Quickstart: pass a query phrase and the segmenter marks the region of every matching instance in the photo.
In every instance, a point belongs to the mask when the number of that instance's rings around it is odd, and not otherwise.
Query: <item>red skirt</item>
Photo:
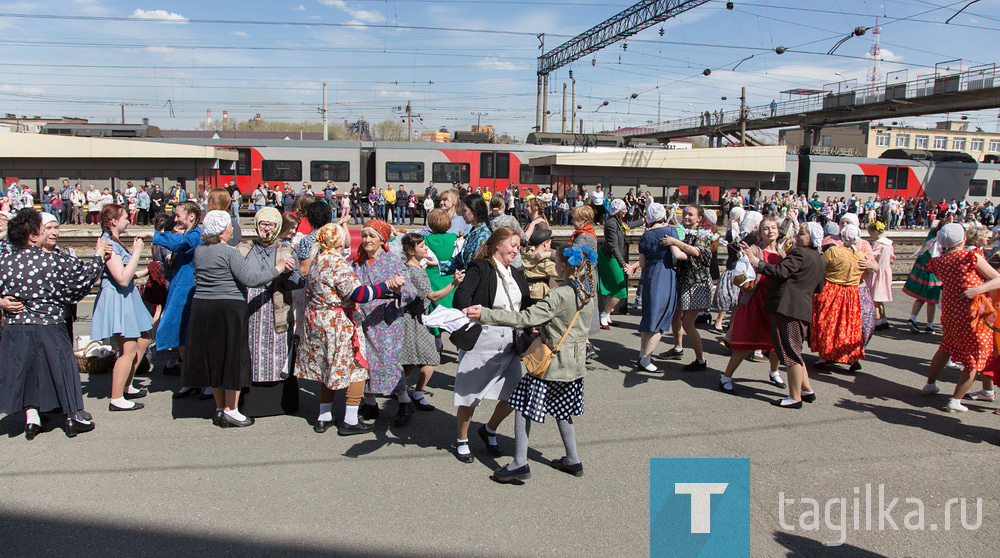
[[[768,284],[760,284],[755,290],[747,304],[738,304],[733,316],[733,324],[730,343],[733,350],[772,350],[770,331],[770,314],[764,310]]]
[[[864,346],[862,338],[862,312],[858,286],[846,286],[825,282],[822,293],[813,296],[813,310],[809,341],[810,348],[824,360],[840,363],[854,363],[864,358]]]

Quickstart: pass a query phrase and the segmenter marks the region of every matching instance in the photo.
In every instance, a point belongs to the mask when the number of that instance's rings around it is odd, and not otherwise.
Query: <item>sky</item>
[[[413,105],[415,131],[467,130],[478,121],[523,140],[535,125],[536,73],[541,33],[548,51],[632,5],[629,1],[602,0],[272,0],[267,2],[127,0],[0,1],[0,113],[45,117],[76,116],[99,122],[119,121],[123,104],[128,123],[146,118],[163,129],[190,129],[205,121],[207,108],[219,119],[225,109],[231,118],[319,122],[323,82],[327,83],[330,121],[402,119],[407,101]],[[846,40],[831,56],[826,53],[856,27],[881,25],[879,76],[912,79],[933,73],[938,62],[966,68],[999,62],[1000,4],[997,0],[981,0],[954,16],[970,0],[767,0],[739,1],[712,0],[550,74],[548,131],[561,131],[562,88],[571,69],[577,82],[577,114],[587,132],[664,121],[739,106],[740,86],[746,86],[749,105],[767,104],[787,89],[837,87],[838,82],[863,85],[871,72],[872,31]],[[996,109],[965,114],[972,125],[994,132],[1000,123]],[[905,120],[918,126],[944,119],[943,114]]]

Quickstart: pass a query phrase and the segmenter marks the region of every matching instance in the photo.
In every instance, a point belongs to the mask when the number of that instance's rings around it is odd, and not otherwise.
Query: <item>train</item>
[[[438,185],[467,184],[471,190],[503,192],[515,184],[523,195],[549,187],[560,196],[568,187],[586,185],[591,189],[599,184],[614,196],[622,196],[631,188],[651,192],[655,198],[665,201],[715,203],[724,192],[788,192],[825,197],[855,196],[906,197],[926,195],[935,200],[961,198],[981,202],[1000,195],[1000,165],[996,161],[980,162],[962,152],[900,149],[887,151],[879,159],[817,153],[809,150],[785,154],[785,171],[736,173],[710,170],[676,172],[666,169],[640,171],[578,166],[555,168],[530,164],[533,159],[561,153],[641,152],[669,148],[665,146],[631,146],[610,136],[533,134],[527,144],[334,141],[278,139],[179,137],[153,129],[130,128],[126,131],[102,133],[105,137],[131,136],[121,141],[167,142],[235,149],[238,161],[220,161],[217,169],[193,171],[180,176],[164,176],[153,169],[147,175],[160,183],[179,182],[190,191],[235,184],[242,193],[249,194],[262,182],[270,187],[297,187],[309,181],[319,193],[327,179],[335,182],[343,193],[354,183],[365,189],[403,186],[420,197],[432,181]],[[122,187],[127,176],[101,178],[76,176],[61,167],[21,173],[20,182],[38,190],[44,185],[60,185],[62,178],[105,186]],[[62,135],[96,134],[92,124],[81,131],[54,129],[50,132]],[[0,174],[7,183],[19,179],[0,168]],[[134,170],[127,177],[130,181],[140,180],[141,171]]]

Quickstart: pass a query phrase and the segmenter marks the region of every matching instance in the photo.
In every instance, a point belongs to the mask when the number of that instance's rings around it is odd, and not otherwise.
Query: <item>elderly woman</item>
[[[270,283],[260,287],[247,287],[246,298],[249,308],[249,332],[251,375],[251,386],[242,396],[241,412],[250,417],[258,417],[282,414],[294,414],[298,408],[298,389],[290,370],[294,359],[293,342],[294,319],[292,309],[292,292],[305,287],[305,281],[296,267],[291,274],[280,276]],[[256,213],[254,219],[257,238],[251,241],[242,241],[236,250],[259,270],[269,270],[282,260],[295,256],[291,245],[277,242],[282,222],[282,215],[276,208],[265,207]]]
[[[626,245],[626,237],[630,229],[642,225],[642,220],[635,221],[627,220],[626,202],[620,199],[615,199],[610,202],[608,218],[604,225],[604,240],[598,255],[598,269],[600,280],[600,294],[606,297],[603,311],[599,317],[601,329],[609,329],[612,324],[610,315],[619,302],[628,298],[628,287],[626,273],[628,251]]]
[[[677,248],[681,251],[676,258],[682,262],[678,265],[677,283],[678,301],[678,312],[674,313],[672,328],[674,334],[675,346],[665,355],[669,359],[678,360],[683,357],[683,334],[687,333],[695,354],[695,360],[682,368],[686,371],[698,371],[707,369],[707,364],[704,358],[701,338],[695,326],[695,321],[698,315],[711,305],[711,280],[709,268],[711,257],[714,231],[703,210],[699,205],[690,205],[683,211],[682,222],[685,230],[684,241],[672,236],[664,236],[660,241],[663,245]]]
[[[456,416],[458,432],[455,451],[456,458],[465,463],[470,463],[474,460],[468,444],[468,432],[475,409],[484,400],[498,400],[491,419],[479,428],[478,433],[493,456],[501,456],[502,452],[496,440],[496,430],[513,409],[507,402],[521,377],[521,364],[514,347],[516,331],[512,327],[483,325],[481,332],[471,334],[474,339],[467,339],[469,349],[460,349],[454,384],[454,404],[459,408]],[[502,228],[494,232],[468,267],[464,279],[455,293],[454,308],[462,310],[474,305],[517,313],[527,307],[529,299],[528,287],[522,271],[510,266],[519,251],[520,238],[512,229]]]
[[[655,373],[660,371],[651,361],[653,352],[656,348],[664,332],[669,330],[676,309],[675,252],[680,251],[663,245],[660,241],[665,236],[677,236],[676,228],[666,225],[667,218],[664,206],[655,202],[648,205],[645,212],[646,229],[639,242],[639,260],[636,264],[626,267],[627,273],[633,273],[637,268],[641,268],[640,287],[645,294],[642,299],[642,316],[639,326],[641,338],[638,368],[646,372]]]
[[[358,309],[364,335],[369,376],[364,403],[360,409],[361,417],[368,420],[376,419],[380,411],[374,395],[396,395],[399,407],[393,422],[395,426],[404,426],[412,416],[411,402],[399,358],[404,340],[403,309],[415,296],[413,285],[407,280],[398,290],[399,300],[374,300],[361,304]],[[362,284],[377,285],[398,276],[406,277],[406,269],[402,260],[388,251],[388,243],[394,234],[391,225],[381,220],[369,220],[364,226],[354,265],[355,273]]]
[[[338,435],[345,436],[365,433],[373,430],[373,424],[359,421],[359,409],[368,375],[367,344],[361,339],[363,335],[357,305],[381,298],[391,298],[397,296],[405,282],[399,274],[385,282],[369,286],[362,285],[346,257],[350,252],[350,236],[341,225],[328,224],[318,229],[311,258],[315,261],[310,268],[306,296],[305,327],[299,354],[296,374],[301,378],[320,382],[320,413],[314,428],[315,433],[324,433],[333,424],[332,407],[336,390],[346,390],[345,418],[338,424]]]
[[[13,251],[0,259],[0,307],[4,312],[4,331],[0,343],[0,354],[4,355],[4,364],[0,369],[0,413],[11,414],[26,411],[25,439],[32,440],[42,430],[39,413],[61,408],[66,417],[63,427],[68,438],[92,430],[95,424],[82,415],[84,406],[78,365],[73,355],[72,341],[65,327],[65,307],[86,297],[103,269],[108,247],[104,239],[98,239],[94,257],[86,263],[62,253],[44,252],[40,246],[43,241],[40,215],[32,209],[23,209],[9,222],[8,237]]]
[[[737,307],[739,296],[739,288],[732,282],[735,276],[734,269],[740,254],[739,243],[741,239],[740,224],[746,213],[743,207],[735,206],[730,209],[726,231],[725,239],[727,246],[727,258],[725,264],[725,269],[720,276],[713,298],[713,304],[719,311],[714,322],[712,330],[717,333],[724,333],[723,324],[728,313]]]
[[[228,212],[219,210],[207,213],[203,226],[204,235],[194,257],[197,287],[194,294],[191,310],[191,326],[188,332],[188,349],[182,373],[183,385],[195,387],[210,387],[216,403],[213,423],[221,427],[245,427],[253,424],[254,420],[243,415],[237,407],[242,389],[249,387],[252,379],[248,332],[249,308],[246,297],[239,287],[262,287],[272,282],[280,275],[292,272],[295,258],[287,257],[268,269],[260,269],[254,261],[243,258],[237,250],[227,244],[233,233],[231,217]]]
[[[863,343],[867,346],[875,329],[876,323],[876,309],[868,282],[863,280],[859,286],[859,294],[861,301],[861,312],[862,334]],[[878,272],[878,267],[871,244],[865,238],[859,238],[855,245],[856,250],[860,257],[859,265],[866,278],[870,273]],[[858,215],[851,213],[845,213],[840,220],[841,229],[849,224],[860,228]],[[823,240],[823,251],[832,245],[843,246],[842,234],[829,236]],[[856,369],[860,370],[860,364]]]
[[[829,245],[824,253],[826,268],[825,282],[821,293],[814,296],[812,324],[810,331],[810,348],[817,352],[822,362],[850,363],[852,371],[861,370],[860,362],[864,357],[864,345],[862,327],[861,297],[858,289],[864,274],[861,265],[863,256],[856,246],[860,238],[860,229],[851,223],[841,228],[840,241],[843,245]]]
[[[575,433],[572,417],[582,415],[584,411],[584,395],[583,380],[586,370],[584,358],[592,308],[588,302],[595,294],[591,264],[597,255],[592,249],[573,245],[556,251],[556,264],[562,284],[548,293],[542,300],[527,309],[516,312],[473,306],[465,310],[466,315],[488,325],[524,328],[541,327],[541,340],[555,351],[552,362],[542,378],[526,375],[521,378],[509,399],[509,404],[518,411],[515,417],[515,453],[513,462],[494,472],[494,480],[508,482],[531,478],[527,457],[531,421],[543,423],[547,414],[556,419],[566,452],[565,456],[550,462],[552,467],[578,477],[583,476],[583,465],[577,453]]]

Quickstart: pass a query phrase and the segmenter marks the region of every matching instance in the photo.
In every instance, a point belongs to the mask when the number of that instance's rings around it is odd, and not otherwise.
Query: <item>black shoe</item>
[[[220,426],[223,428],[236,427],[236,428],[252,426],[255,422],[254,418],[246,417],[243,421],[238,420],[223,412],[222,414]]]
[[[313,428],[314,432],[322,434],[326,432],[329,428],[335,424],[333,420],[329,421],[317,421]]]
[[[218,410],[213,413],[212,421],[213,425],[218,427],[222,427],[223,417],[224,412],[222,410]]]
[[[136,368],[135,375],[146,376],[148,375],[151,369],[151,364],[148,358],[144,355],[142,359]]]
[[[413,399],[413,404],[416,410],[426,412],[436,411],[436,407],[426,402],[426,399]]]
[[[494,480],[500,483],[510,483],[516,480],[520,482],[531,478],[530,467],[528,464],[513,470],[508,470],[505,466],[495,471],[493,475]]]
[[[911,332],[916,334],[920,333],[920,329],[916,321],[912,319],[909,319],[908,322],[909,327]]]
[[[550,461],[550,465],[554,468],[577,477],[583,477],[583,467],[582,462],[570,465],[564,463],[564,457]]]
[[[934,334],[935,332],[935,328],[934,330],[933,326],[928,325],[923,329],[923,333],[926,334]]]
[[[733,382],[726,383],[720,380],[719,383],[719,390],[727,394],[736,395],[736,391]]]
[[[815,393],[802,393],[801,395],[801,399],[802,401],[807,403],[811,403],[816,401],[816,397]]]
[[[337,429],[338,435],[343,436],[348,436],[367,433],[374,431],[374,425],[371,423],[366,423],[358,420],[358,423],[354,425],[349,425],[343,422],[339,423]]]
[[[181,376],[181,369],[179,365],[175,365],[170,367],[164,368],[163,374],[167,376]]]
[[[691,363],[682,367],[683,371],[702,371],[707,370],[707,362],[703,360],[701,361],[696,360]]]
[[[457,451],[457,445],[456,443],[454,454],[456,458],[460,461],[464,463],[472,463],[475,459],[471,452],[467,454],[462,454]]]
[[[776,380],[773,376],[769,374],[769,380],[771,384],[778,388],[783,390],[787,388],[787,385],[782,381]]]
[[[663,372],[657,367],[653,370],[649,370],[642,366],[640,361],[637,360],[635,364],[635,369],[640,372],[650,373],[651,374],[656,374]]]
[[[592,344],[588,344],[587,346],[585,360],[589,362],[597,358],[597,352],[594,348]]]
[[[359,417],[364,420],[375,420],[379,415],[379,407],[376,405],[370,405],[366,403],[361,403],[359,410]]]
[[[133,407],[129,408],[125,408],[119,407],[114,404],[109,402],[109,411],[115,412],[119,411],[123,412],[140,410],[144,408],[144,403],[135,403]]]
[[[486,424],[479,426],[477,433],[483,441],[486,446],[489,453],[494,456],[498,457],[503,455],[502,451],[500,447],[497,443],[490,444],[488,440],[490,436],[486,430]]]
[[[94,430],[95,426],[95,422],[83,423],[78,421],[71,417],[67,417],[64,427],[64,431],[67,437],[73,438],[78,434]]]
[[[862,368],[860,361],[854,363],[849,367],[849,371],[852,372],[856,372],[861,370]]]
[[[401,403],[397,412],[393,419],[393,427],[403,427],[407,425],[413,414],[413,409],[409,403]]]
[[[148,394],[148,390],[145,388],[141,388],[137,393],[133,394],[126,392],[123,395],[126,400],[138,399],[146,397]]]
[[[33,440],[42,430],[41,425],[32,423],[27,423],[24,431],[25,435],[25,439],[29,441]]]
[[[801,409],[803,405],[802,401],[798,401],[794,403],[786,405],[782,404],[785,399],[778,399],[771,402],[771,405],[782,408],[791,409]]]
[[[179,390],[172,395],[172,399],[179,399],[187,397],[193,395],[199,391],[198,389],[194,388],[186,388],[186,387]]]
[[[684,355],[683,349],[678,349],[675,347],[667,351],[668,352],[663,353],[662,358],[669,360],[680,360]]]

